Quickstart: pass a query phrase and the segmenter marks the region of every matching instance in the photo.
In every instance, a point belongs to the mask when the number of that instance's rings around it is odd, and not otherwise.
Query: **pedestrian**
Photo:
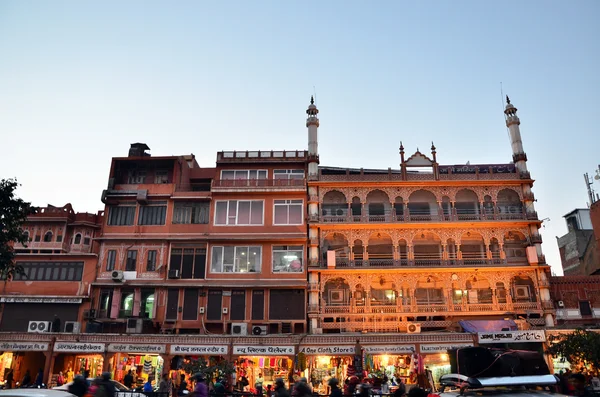
[[[123,384],[129,389],[131,389],[134,382],[134,379],[133,374],[131,368],[126,375],[124,377]]]
[[[277,378],[275,382],[275,397],[290,397],[290,392],[286,389],[284,381],[282,378]]]
[[[161,380],[159,384],[158,393],[162,394],[158,397],[165,397],[170,393],[171,389],[171,383],[169,377],[167,373],[164,373]]]
[[[97,397],[115,397],[115,388],[111,381],[111,376],[109,372],[104,372],[101,377],[96,394]]]
[[[41,387],[43,384],[43,377],[44,377],[43,373],[43,369],[41,368],[40,368],[36,377],[35,381],[35,385],[38,385],[36,386]]]
[[[569,378],[569,383],[572,385],[573,389],[572,395],[579,397],[591,397],[595,394],[590,388],[586,386],[586,378],[584,374],[578,373],[573,373]]]
[[[29,369],[27,369],[25,374],[21,382],[21,387],[25,387],[30,386],[31,382],[31,377]]]
[[[180,378],[179,388],[178,391],[178,395],[181,396],[185,394],[184,391],[187,391],[187,383],[185,379],[185,375],[181,373]]]
[[[204,374],[200,373],[196,373],[194,376],[194,379],[196,383],[194,390],[195,397],[208,397],[208,388],[206,384],[206,380]]]
[[[11,369],[9,369],[5,379],[5,388],[8,389],[12,389],[12,384],[14,380],[13,370]]]
[[[59,371],[59,373],[57,377],[57,386],[63,386],[61,385],[65,384],[65,378],[62,371]]]
[[[273,389],[271,384],[268,384],[266,388],[266,396],[269,397],[273,397],[274,393]]]
[[[337,378],[331,378],[329,379],[328,384],[330,388],[330,397],[342,397],[342,392],[340,388],[339,387],[339,382]]]
[[[404,397],[406,394],[406,387],[405,385],[400,378],[397,378],[398,382],[399,382],[398,385],[397,389],[394,391],[393,396],[394,397]]]
[[[69,393],[74,395],[77,397],[84,397],[88,390],[87,382],[85,378],[81,375],[77,375],[76,377],[75,375],[73,382],[68,388]]]
[[[153,392],[152,379],[151,377],[148,377],[148,379],[146,383],[144,384],[143,388],[143,392]]]
[[[264,379],[262,373],[259,373],[258,377],[256,379],[255,383],[256,393],[258,396],[262,396],[263,394],[263,387]]]
[[[219,377],[213,387],[213,393],[217,396],[224,396],[226,391],[225,384],[225,380],[224,382],[223,378]]]

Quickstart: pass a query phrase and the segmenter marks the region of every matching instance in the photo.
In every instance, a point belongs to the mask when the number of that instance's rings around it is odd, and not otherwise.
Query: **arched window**
[[[24,236],[27,242],[31,241],[30,238],[30,236],[29,231],[24,231]]]
[[[76,234],[74,241],[74,244],[80,244],[81,242],[81,234]]]
[[[43,241],[46,242],[51,242],[52,240],[53,235],[51,231],[49,231],[45,233]]]

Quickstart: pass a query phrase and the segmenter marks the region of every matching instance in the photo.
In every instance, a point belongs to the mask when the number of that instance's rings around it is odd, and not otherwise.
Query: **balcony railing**
[[[512,258],[510,262],[505,259],[495,258],[491,259],[483,258],[452,259],[430,258],[420,258],[408,259],[404,258],[399,260],[389,258],[359,259],[350,260],[347,258],[341,258],[337,257],[335,263],[335,268],[345,269],[350,268],[404,268],[437,267],[441,268],[452,267],[483,267],[487,266],[491,267],[500,266],[521,266],[529,264],[526,257]],[[328,268],[328,262],[324,260],[319,263],[320,268]]]
[[[333,207],[324,207],[319,215],[318,221],[322,223],[383,223],[414,222],[441,222],[501,220],[538,220],[537,212],[526,212],[520,208],[516,207],[513,211],[502,209],[504,210],[485,211],[481,212],[473,210],[463,210],[452,213],[446,212],[433,213],[429,212],[411,212],[407,209],[402,213],[398,213],[393,210],[382,213],[371,214],[366,211],[362,214],[353,213],[345,207],[331,208]],[[317,221],[316,217],[311,217],[310,221]]]
[[[237,162],[241,160],[250,161],[258,161],[262,162],[272,160],[279,161],[286,160],[302,161],[308,157],[308,151],[296,150],[280,150],[278,151],[268,150],[266,151],[223,151],[217,153],[217,162]]]
[[[235,179],[213,180],[212,185],[212,189],[227,188],[291,188],[289,187],[304,188],[306,185],[306,179],[285,179]]]

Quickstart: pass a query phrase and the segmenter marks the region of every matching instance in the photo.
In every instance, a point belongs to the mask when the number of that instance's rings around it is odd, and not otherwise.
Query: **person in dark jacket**
[[[218,396],[222,396],[226,393],[226,389],[224,385],[225,381],[221,378],[219,378],[213,387],[213,393]]]
[[[342,397],[342,392],[340,388],[339,387],[339,383],[338,379],[334,378],[330,378],[328,382],[330,389],[330,397]]]
[[[123,383],[127,388],[131,389],[134,382],[134,378],[132,372],[132,370],[129,370],[127,374],[127,375],[124,376]]]
[[[12,385],[14,380],[13,370],[11,369],[9,369],[5,379],[5,388],[8,389],[12,389]]]
[[[26,372],[21,382],[21,387],[25,387],[30,385],[31,383],[31,378],[30,371],[28,370],[26,370]]]
[[[87,393],[88,387],[86,379],[81,375],[76,375],[73,381],[73,382],[68,388],[69,393],[73,394],[77,397],[82,397]]]
[[[102,394],[106,397],[115,397],[115,386],[112,384],[111,379],[111,374],[108,372],[104,372],[101,377],[100,380],[99,385],[99,389],[102,389]]]
[[[285,384],[283,379],[281,378],[277,378],[275,382],[275,397],[290,397],[290,395],[289,391],[285,388]]]
[[[36,377],[35,384],[35,385],[40,386],[42,386],[43,382],[43,370],[44,369],[40,368]]]

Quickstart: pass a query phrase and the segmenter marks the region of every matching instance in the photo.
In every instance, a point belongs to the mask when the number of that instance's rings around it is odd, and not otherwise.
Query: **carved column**
[[[503,248],[503,242],[498,241],[499,247],[499,251],[500,259],[505,260],[506,258],[506,254]]]
[[[363,262],[366,261],[368,261],[369,257],[368,252],[368,244],[364,244],[366,245],[363,245]]]
[[[461,245],[460,243],[456,244],[455,245],[456,253],[456,257],[458,260],[462,260],[462,253],[460,249]]]
[[[447,260],[449,259],[448,252],[448,246],[447,244],[442,242],[441,246],[442,248],[442,260]]]
[[[368,219],[366,212],[366,203],[365,203],[361,201],[361,218],[363,222],[366,222]]]

